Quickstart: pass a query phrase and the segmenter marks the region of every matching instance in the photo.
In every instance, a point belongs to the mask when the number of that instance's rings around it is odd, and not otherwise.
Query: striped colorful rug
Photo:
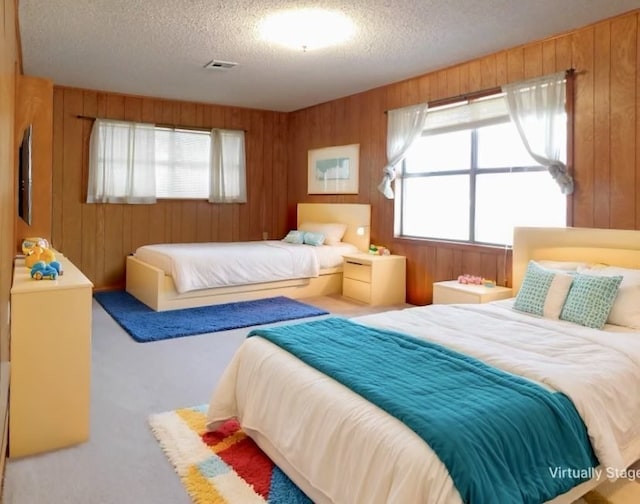
[[[236,420],[229,420],[217,430],[209,433],[205,432],[206,416],[206,405],[151,415],[149,420],[152,430],[195,504],[256,504],[260,503],[283,504],[311,504],[310,500],[298,488],[257,446],[240,428]]]
[[[152,430],[195,504],[311,504],[311,502],[297,487],[260,449],[241,429],[237,421],[231,419],[214,432],[207,433],[205,429],[206,419],[206,404],[153,415],[149,419]],[[606,481],[595,490],[590,492],[573,504],[636,504],[640,502],[640,468],[639,462],[630,469],[630,475],[636,475],[635,479],[621,479],[612,483]]]

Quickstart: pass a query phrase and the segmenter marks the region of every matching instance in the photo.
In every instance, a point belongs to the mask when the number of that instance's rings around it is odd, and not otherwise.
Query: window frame
[[[402,190],[396,190],[393,213],[394,217],[393,234],[394,241],[418,244],[432,244],[436,247],[440,244],[445,244],[451,249],[470,252],[485,252],[489,249],[512,249],[510,245],[496,245],[449,240],[442,238],[429,238],[399,234],[397,230],[401,229],[402,210],[401,205]],[[565,72],[566,91],[565,112],[567,117],[566,156],[565,164],[569,174],[574,175],[574,153],[575,141],[574,137],[575,87],[575,78],[576,72],[574,68],[568,68]],[[486,98],[504,93],[499,85],[495,87],[473,91],[464,94],[428,101],[431,109],[453,105],[463,102]],[[573,193],[566,195],[566,227],[571,227],[575,225],[573,208],[575,191]],[[395,184],[401,183],[401,177],[396,177]]]
[[[214,204],[247,203],[246,172],[246,129],[208,128],[181,126],[89,117],[94,120],[89,140],[89,155],[87,171],[86,204],[155,204],[158,200],[173,201],[207,201]],[[208,194],[164,194],[160,195],[156,176],[160,172],[165,172],[169,179],[177,180],[175,167],[190,165],[183,155],[177,160],[169,154],[169,161],[155,159],[155,154],[159,145],[157,133],[168,134],[170,141],[163,144],[170,147],[173,143],[171,135],[175,133],[208,137],[207,154],[207,183],[197,184],[208,188]],[[108,133],[119,127],[126,128],[127,140],[116,142],[113,137],[107,138]],[[128,153],[122,158],[103,155],[108,152],[124,148]],[[138,141],[136,129],[152,131],[148,138],[142,138],[140,144],[131,144]],[[148,162],[140,165],[135,153],[149,151]],[[227,136],[239,140],[232,147],[216,139]],[[201,173],[204,166],[204,159],[194,160]],[[139,179],[146,180],[147,184],[137,184],[135,188],[131,182]],[[125,187],[114,186],[113,180],[124,181]],[[214,142],[219,150],[219,155],[214,156]],[[219,186],[213,183],[214,175],[218,180]],[[164,188],[171,188],[172,184],[164,184]],[[226,160],[231,159],[231,167]],[[143,165],[147,167],[146,171],[142,170]]]
[[[156,182],[156,199],[163,201],[207,201],[209,197],[208,195],[203,196],[181,197],[177,195],[167,196],[160,196],[158,192],[158,166],[161,165],[169,172],[172,167],[170,162],[159,161],[156,156],[155,164]],[[174,133],[178,132],[182,133],[202,135],[208,137],[209,143],[209,149],[208,162],[210,166],[212,143],[210,130],[195,128],[161,125],[156,124],[154,127],[156,131],[169,132]],[[207,180],[204,186],[208,188],[210,187],[210,167],[209,165]]]
[[[481,124],[471,128],[462,128],[458,129],[450,128],[443,130],[434,130],[423,132],[422,136],[435,135],[449,132],[469,130],[471,137],[470,164],[468,169],[435,171],[407,172],[406,158],[402,160],[400,173],[397,179],[400,186],[398,193],[398,204],[399,212],[398,221],[400,233],[402,232],[404,215],[403,206],[403,196],[406,190],[405,185],[406,181],[415,178],[426,178],[459,175],[467,175],[469,179],[469,219],[468,240],[458,240],[435,237],[410,235],[401,233],[396,236],[399,238],[450,242],[483,246],[504,247],[505,244],[492,243],[477,241],[475,237],[476,191],[476,185],[477,177],[486,174],[513,173],[540,172],[548,172],[547,168],[541,165],[514,166],[506,167],[482,168],[478,167],[478,129],[483,127],[511,122],[508,117]]]

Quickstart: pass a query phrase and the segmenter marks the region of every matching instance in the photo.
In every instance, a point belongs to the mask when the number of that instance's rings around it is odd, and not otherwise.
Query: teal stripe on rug
[[[270,298],[159,312],[153,310],[124,291],[106,291],[93,294],[96,300],[132,338],[138,342],[148,342],[240,328],[328,314],[325,310],[282,296]]]

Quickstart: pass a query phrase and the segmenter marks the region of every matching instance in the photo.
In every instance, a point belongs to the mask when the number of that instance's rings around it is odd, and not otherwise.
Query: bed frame
[[[640,269],[640,230],[629,230],[582,228],[539,228],[523,227],[514,229],[512,265],[512,278],[514,293],[518,291],[524,277],[529,260],[542,260],[573,261],[604,264],[629,268]],[[562,495],[552,500],[548,504],[570,504],[589,491],[599,486],[604,487],[612,483],[592,479],[584,482]]]
[[[581,261],[592,263],[604,263],[623,267],[640,268],[640,231],[575,228],[517,228],[514,233],[513,260],[513,269],[512,273],[514,292],[519,289],[529,260],[544,259],[550,260]],[[281,456],[279,450],[264,436],[257,430],[244,428],[265,452],[298,486],[310,495],[314,495],[314,486],[304,478],[290,462]],[[592,479],[584,482],[565,493],[547,502],[547,504],[571,504],[595,487],[603,488],[612,483]]]
[[[342,293],[342,267],[321,271],[320,277],[288,280],[194,291],[181,294],[177,292],[172,278],[163,271],[140,260],[133,256],[128,256],[126,264],[126,291],[156,311],[163,311],[278,296],[287,296],[293,298],[302,298]],[[354,244],[363,252],[368,250],[370,239],[370,204],[336,204],[300,203],[297,207],[297,223],[310,222],[331,223],[335,222],[344,223],[347,227],[343,241]]]
[[[601,229],[591,228],[545,228],[521,227],[514,230],[512,265],[512,279],[514,294],[518,291],[525,274],[529,260],[541,260],[576,261],[592,263],[599,263],[630,268],[640,269],[640,230]]]

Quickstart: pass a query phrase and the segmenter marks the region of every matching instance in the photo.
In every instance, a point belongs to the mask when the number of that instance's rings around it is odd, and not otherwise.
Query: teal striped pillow
[[[547,318],[558,319],[573,280],[573,276],[565,273],[544,268],[534,261],[530,261],[520,289],[514,303],[514,309]]]
[[[315,246],[319,246],[323,244],[325,240],[325,236],[323,233],[315,232],[305,232],[303,240],[304,240],[304,244]]]
[[[590,328],[603,329],[618,292],[618,288],[622,280],[623,276],[597,276],[576,274],[560,316],[562,320],[573,322]]]
[[[295,244],[303,244],[304,242],[304,232],[296,230],[291,230],[286,236],[283,240],[285,242]]]

